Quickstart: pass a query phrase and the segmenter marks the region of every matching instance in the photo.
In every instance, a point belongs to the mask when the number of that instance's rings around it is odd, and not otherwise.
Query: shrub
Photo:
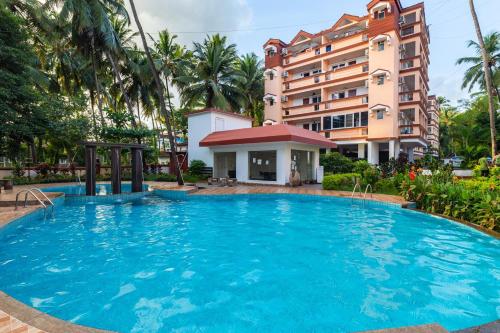
[[[40,163],[39,165],[34,168],[35,172],[43,177],[47,177],[49,173],[51,168],[50,167],[47,163]]]
[[[367,169],[371,167],[369,163],[365,160],[359,160],[355,162],[354,163],[353,172],[355,173],[362,174]]]
[[[386,179],[381,179],[376,182],[374,186],[374,188],[375,192],[380,193],[394,195],[398,195],[399,191],[395,184],[394,180],[389,178],[384,178]]]
[[[380,174],[380,173],[378,169],[374,167],[370,166],[362,172],[362,180],[365,185],[371,184],[373,187],[375,184],[379,180]]]
[[[406,176],[401,186],[402,194],[406,200],[416,202],[417,208],[431,212],[465,220],[482,226],[491,229],[500,230],[500,197],[499,180],[492,178],[479,178],[472,180],[452,180],[442,175],[446,172],[436,173],[432,176],[426,176],[418,175],[413,182]]]
[[[13,165],[13,169],[12,171],[13,177],[21,177],[24,175],[25,171],[21,163],[15,161]]]
[[[193,175],[202,175],[203,170],[206,166],[205,162],[204,162],[200,160],[192,160],[189,167],[189,173]]]
[[[336,174],[349,173],[353,172],[354,164],[352,160],[348,158],[337,152],[333,152],[325,154],[320,156],[320,163],[324,168],[325,173],[332,173]]]
[[[353,186],[356,184],[356,180],[360,178],[360,175],[356,173],[345,173],[343,174],[338,174],[328,175],[324,177],[322,185],[323,185],[323,189],[328,190],[352,190]]]

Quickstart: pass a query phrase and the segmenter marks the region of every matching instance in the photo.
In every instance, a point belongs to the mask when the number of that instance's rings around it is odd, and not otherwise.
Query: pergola
[[[85,149],[86,190],[86,196],[96,196],[96,151],[97,147],[103,147],[111,149],[111,174],[112,194],[121,194],[121,164],[120,157],[122,149],[130,149],[132,157],[132,192],[143,192],[143,166],[142,157],[143,151],[149,147],[145,145],[134,144],[108,143],[96,142],[83,142]]]

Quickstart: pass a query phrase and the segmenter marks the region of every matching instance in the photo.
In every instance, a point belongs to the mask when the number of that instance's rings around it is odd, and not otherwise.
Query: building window
[[[385,75],[379,75],[377,78],[377,85],[384,85],[385,79]]]
[[[269,101],[269,105],[272,106],[274,105],[274,99],[270,99]]]
[[[352,89],[348,90],[348,97],[353,97],[357,96],[357,89]]]
[[[384,41],[380,41],[377,43],[378,47],[378,51],[384,51],[385,47],[385,43]]]
[[[324,117],[323,120],[323,130],[330,130],[332,128],[331,125],[331,118],[329,115],[328,117]]]
[[[352,128],[353,126],[353,114],[347,114],[345,117],[345,127],[348,128]]]
[[[365,112],[361,112],[361,124],[362,128],[364,126],[368,126],[368,113],[366,110]]]
[[[276,181],[276,177],[277,163],[276,165],[277,154],[276,150],[271,150],[269,151],[251,151],[248,153],[249,159],[249,179],[251,180],[272,181]]]
[[[337,116],[333,116],[332,119],[332,128],[344,128],[345,126],[345,115],[339,115]]]
[[[326,53],[327,52],[331,52],[332,48],[332,46],[331,45],[327,45],[325,48]]]
[[[274,76],[274,74],[275,73],[271,72],[269,74],[269,79],[272,80],[273,80]]]
[[[312,122],[311,130],[315,132],[319,132],[320,130],[320,125],[322,125],[318,122],[314,122],[313,124]]]
[[[385,17],[385,10],[382,10],[375,12],[375,19],[379,19],[378,20],[386,18]]]
[[[376,110],[376,119],[378,120],[382,120],[384,118],[384,114],[385,110]]]
[[[316,49],[315,51],[315,55],[320,55],[320,49]]]
[[[357,60],[352,60],[348,62],[348,66],[356,65],[357,64]]]
[[[330,138],[330,132],[325,132],[325,138]]]
[[[309,123],[305,123],[307,124],[303,124],[303,129],[309,130]]]
[[[407,27],[401,30],[401,36],[405,36],[410,35],[414,33],[414,26],[409,26],[411,27]]]

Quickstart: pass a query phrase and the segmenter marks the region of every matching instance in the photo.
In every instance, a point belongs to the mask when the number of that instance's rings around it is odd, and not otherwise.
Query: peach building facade
[[[428,131],[429,111],[428,83],[429,47],[429,32],[425,20],[424,3],[419,3],[403,9],[399,0],[373,0],[367,4],[365,16],[344,15],[330,28],[314,34],[302,30],[288,43],[275,39],[270,39],[264,44],[265,60],[265,125],[284,123],[319,132],[337,144],[339,151],[348,156],[367,159],[370,163],[379,164],[404,152],[412,161],[415,150],[423,149],[431,144],[438,145],[438,140],[429,141]]]

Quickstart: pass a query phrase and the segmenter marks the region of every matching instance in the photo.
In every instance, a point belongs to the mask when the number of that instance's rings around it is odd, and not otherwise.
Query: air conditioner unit
[[[288,97],[286,96],[281,96],[281,102],[287,102],[288,101]]]
[[[369,81],[367,80],[365,80],[364,87],[368,88],[369,86]]]
[[[400,46],[400,50],[401,52],[405,52],[406,50],[406,44],[401,44]]]
[[[368,56],[369,54],[369,50],[367,49],[366,48],[364,52],[365,56]]]
[[[283,55],[287,55],[288,54],[288,50],[286,48],[282,48],[281,50],[281,54]]]
[[[400,24],[398,25],[402,25],[406,23],[405,17],[403,16],[402,15],[399,19],[398,23]]]
[[[285,78],[289,77],[288,76],[288,72],[286,71],[285,71],[282,73],[282,77]]]

